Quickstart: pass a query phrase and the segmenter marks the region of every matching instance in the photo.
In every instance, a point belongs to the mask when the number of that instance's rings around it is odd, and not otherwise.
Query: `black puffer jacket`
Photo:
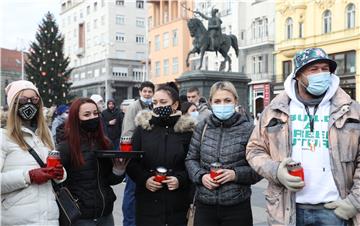
[[[133,149],[138,150],[145,151],[145,156],[140,160],[131,160],[127,168],[127,173],[136,182],[136,226],[162,226],[166,225],[171,226],[186,225],[186,215],[191,199],[190,181],[185,166],[185,158],[187,154],[192,132],[195,125],[190,116],[173,116],[167,121],[163,121],[153,117],[151,112],[147,112],[141,111],[137,116],[135,121],[138,126],[133,135]],[[159,166],[165,166],[169,171],[168,176],[175,176],[179,182],[179,188],[170,192],[165,184],[162,189],[155,192],[149,191],[145,186],[147,179],[154,175],[154,170]]]
[[[92,149],[86,140],[82,140],[81,148],[85,163],[81,168],[77,169],[72,166],[70,162],[70,151],[67,141],[61,143],[57,146],[57,150],[60,151],[62,164],[63,164],[67,172],[67,179],[65,182],[66,187],[69,189],[73,196],[79,200],[80,210],[82,215],[81,219],[92,219],[111,214],[113,209],[113,204],[116,199],[116,197],[110,185],[114,185],[122,182],[124,176],[117,176],[112,173],[112,169],[113,165],[111,159],[105,158],[96,158],[94,150],[98,150],[94,146]]]
[[[249,165],[245,157],[246,146],[254,125],[248,121],[246,117],[236,112],[231,118],[222,122],[213,115],[198,124],[194,132],[191,142],[189,151],[186,160],[186,166],[190,177],[193,182],[197,184],[197,200],[205,204],[213,205],[217,204],[222,205],[234,205],[246,200],[250,197],[251,193],[250,185],[255,183],[261,179],[261,178]],[[210,164],[214,162],[218,162],[222,163],[223,168],[235,170],[236,180],[222,185],[218,189],[210,190],[202,185],[202,176],[210,172]],[[205,123],[208,126],[204,132]],[[203,138],[202,143],[201,142],[203,130],[204,131]]]
[[[102,115],[103,121],[106,127],[105,130],[107,135],[111,140],[118,139],[119,139],[121,135],[121,131],[123,119],[123,113],[119,110],[116,108],[115,107],[112,111],[108,108],[102,112]],[[114,125],[110,125],[109,122],[110,121],[114,119],[116,119],[116,123]],[[107,107],[111,101],[114,103],[114,101],[110,100],[107,103]]]

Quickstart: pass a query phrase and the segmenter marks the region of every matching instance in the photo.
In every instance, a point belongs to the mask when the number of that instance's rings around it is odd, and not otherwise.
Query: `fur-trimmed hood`
[[[172,116],[181,115],[180,117],[174,126],[174,131],[178,133],[192,132],[196,126],[196,122],[195,121],[191,116],[187,115],[183,115],[182,116],[180,111],[175,112]],[[135,125],[137,126],[141,126],[144,130],[148,130],[150,131],[155,126],[149,122],[155,115],[152,111],[144,110],[138,113],[135,118]]]

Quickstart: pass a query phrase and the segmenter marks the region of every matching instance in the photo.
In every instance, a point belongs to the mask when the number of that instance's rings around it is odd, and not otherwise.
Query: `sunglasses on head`
[[[25,104],[30,102],[34,104],[38,104],[40,100],[40,98],[36,96],[32,97],[28,97],[22,96],[18,98],[19,103],[21,104]]]

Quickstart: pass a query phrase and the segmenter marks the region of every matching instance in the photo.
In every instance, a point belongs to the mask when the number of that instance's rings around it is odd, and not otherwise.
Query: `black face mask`
[[[98,129],[99,125],[100,118],[98,117],[95,118],[87,120],[80,120],[80,126],[84,131],[89,132],[94,132]]]
[[[23,104],[19,105],[18,114],[23,120],[29,121],[33,119],[36,115],[38,111],[38,107],[35,105],[31,103],[25,103],[27,104]]]
[[[162,106],[154,108],[153,111],[157,116],[158,114],[160,118],[167,118],[172,114],[172,110],[171,105],[166,105],[168,106]]]

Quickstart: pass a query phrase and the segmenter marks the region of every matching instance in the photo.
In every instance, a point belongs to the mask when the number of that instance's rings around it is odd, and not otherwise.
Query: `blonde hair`
[[[231,82],[227,81],[220,81],[213,84],[210,90],[210,98],[209,96],[210,102],[211,102],[214,95],[216,91],[220,90],[224,90],[229,92],[232,93],[235,98],[235,101],[238,101],[239,97],[235,87]]]
[[[19,103],[18,98],[23,92],[23,91],[16,93],[14,98],[9,107],[6,130],[9,137],[15,141],[22,149],[27,150],[28,146],[24,139],[23,134],[21,130],[22,125],[22,121],[18,114]],[[37,129],[38,135],[41,141],[50,149],[54,149],[54,145],[44,116],[42,111],[43,107],[43,103],[41,97],[39,97],[40,99],[39,103],[39,107],[37,115]]]

